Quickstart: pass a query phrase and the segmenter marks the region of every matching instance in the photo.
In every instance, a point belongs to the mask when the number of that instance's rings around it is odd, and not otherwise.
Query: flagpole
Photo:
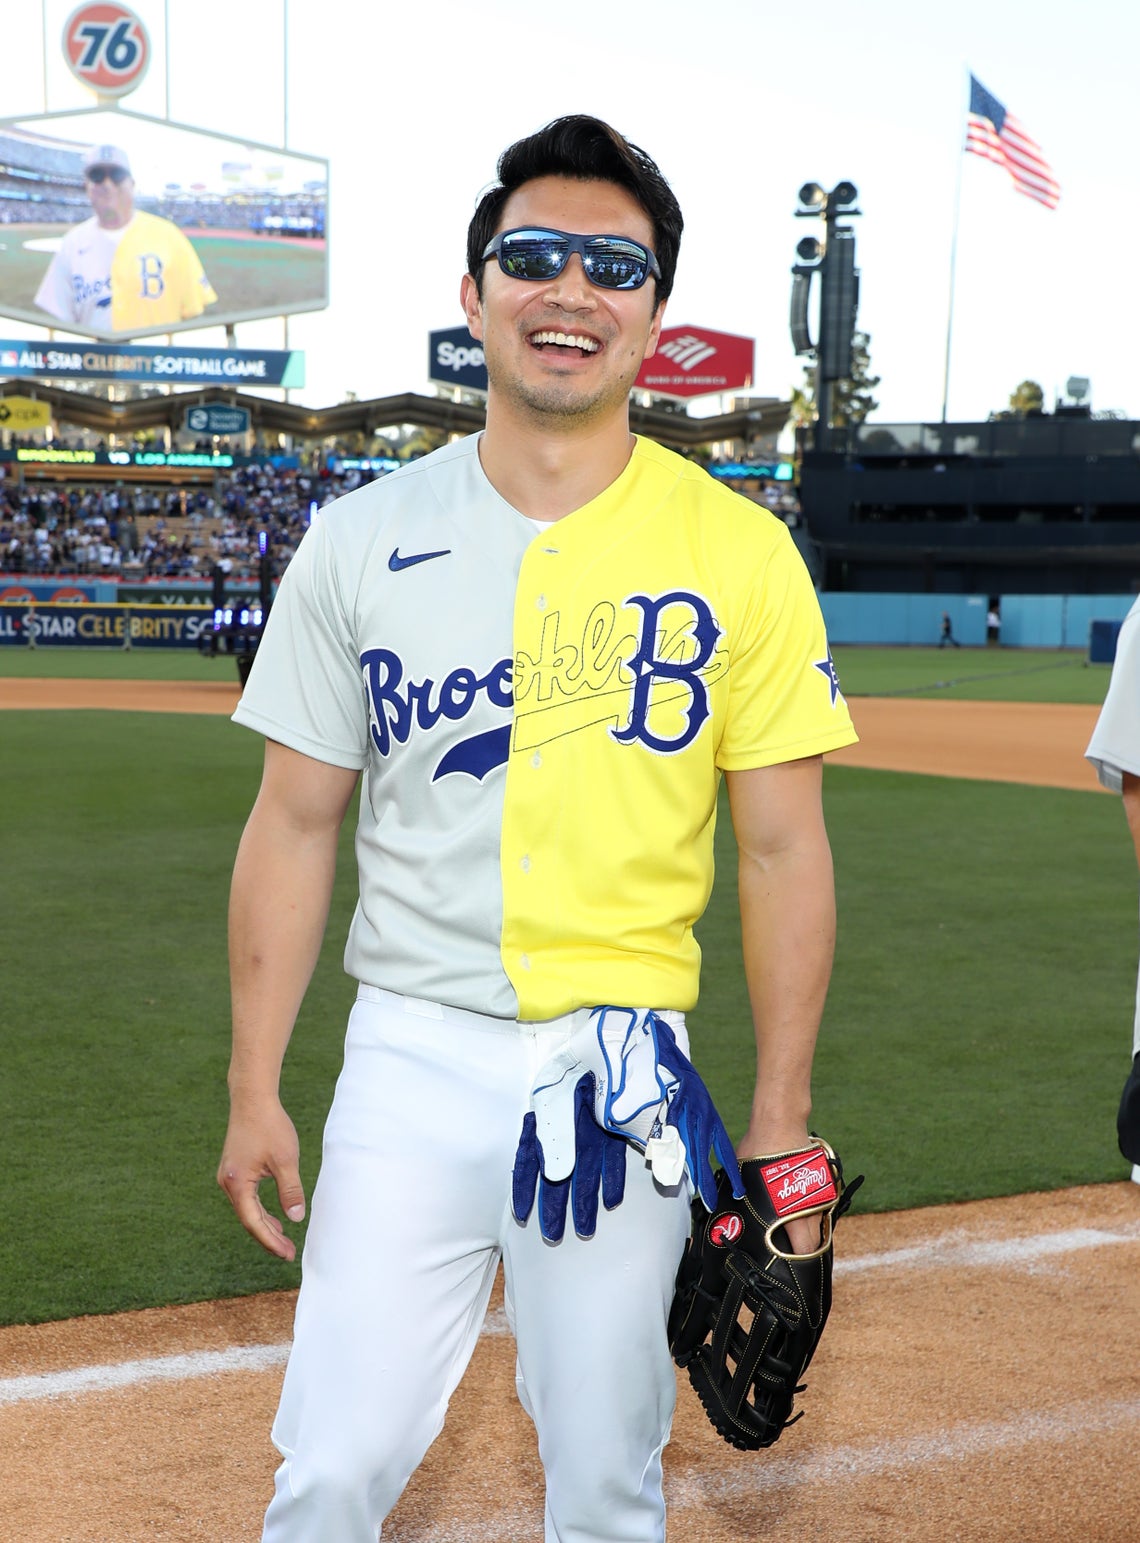
[[[953,226],[949,270],[949,288],[944,366],[943,393],[941,419],[943,423],[947,421],[952,332],[955,294],[957,249],[964,161],[966,150],[963,142],[958,157]],[[970,73],[967,69],[967,87],[966,116],[969,110],[969,85]]]

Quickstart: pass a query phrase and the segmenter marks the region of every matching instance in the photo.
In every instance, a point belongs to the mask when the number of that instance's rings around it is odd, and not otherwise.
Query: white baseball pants
[[[506,1310],[517,1341],[516,1381],[520,1400],[536,1426],[546,1482],[545,1543],[661,1543],[665,1535],[661,1456],[670,1431],[677,1384],[664,1330],[675,1274],[689,1226],[689,1184],[666,1190],[655,1184],[643,1157],[630,1149],[624,1202],[611,1213],[600,1207],[597,1232],[590,1240],[575,1236],[571,1216],[560,1244],[541,1239],[536,1208],[525,1226],[511,1212],[511,1170],[532,1082],[539,1068],[582,1021],[582,1012],[543,1024],[514,1023],[409,999],[364,986],[349,1018],[344,1064],[326,1126],[321,1173],[313,1197],[293,1343],[272,1438],[282,1457],[262,1543],[376,1543],[382,1523],[443,1425],[447,1404],[474,1351],[500,1256],[504,1264]],[[682,1017],[670,1013],[682,1050],[688,1049]]]

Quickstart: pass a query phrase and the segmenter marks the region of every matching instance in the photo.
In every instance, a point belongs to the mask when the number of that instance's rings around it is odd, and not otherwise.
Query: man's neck
[[[555,520],[591,502],[620,476],[629,461],[635,443],[625,412],[610,419],[557,433],[544,426],[520,421],[514,414],[498,412],[492,399],[488,403],[486,428],[479,441],[481,468],[498,493],[519,512],[533,519]]]

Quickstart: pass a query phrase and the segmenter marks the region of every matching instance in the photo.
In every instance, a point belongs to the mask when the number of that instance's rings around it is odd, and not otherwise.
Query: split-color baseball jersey
[[[103,333],[129,333],[170,325],[199,316],[217,297],[189,240],[173,222],[137,211],[124,228],[106,231],[93,216],[66,233],[35,296],[35,303],[62,321]]]
[[[364,773],[357,840],[360,896],[344,959],[358,980],[400,993],[509,1018],[540,1020],[600,1002],[687,1010],[698,998],[699,949],[692,933],[710,894],[719,774],[816,755],[855,741],[811,581],[783,523],[682,458],[642,438],[618,480],[583,508],[537,531],[489,485],[471,436],[323,508],[284,576],[235,719],[306,755]]]

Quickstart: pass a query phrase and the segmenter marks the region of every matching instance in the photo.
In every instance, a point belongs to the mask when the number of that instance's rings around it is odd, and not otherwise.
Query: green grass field
[[[836,647],[833,651],[845,694],[849,697],[873,695],[1069,703],[1099,705],[1104,699],[1111,666],[1089,664],[1084,650],[971,648],[947,651],[932,647]]]
[[[1110,666],[1088,664],[1082,651],[1038,650],[963,649],[949,653],[937,648],[835,647],[834,655],[847,696],[888,695],[1084,703],[1100,705],[1107,688]],[[210,660],[189,649],[92,649],[0,647],[0,676],[216,680],[236,678],[234,661],[226,657]]]
[[[0,677],[35,679],[88,679],[161,681],[167,680],[212,681],[238,684],[236,664],[233,656],[208,657],[191,648],[157,648],[149,649],[41,647],[33,649],[22,647],[0,647]]]
[[[0,1154],[7,1183],[0,1241],[0,1322],[33,1321],[296,1285],[298,1269],[269,1259],[242,1232],[212,1179],[224,1130],[228,1016],[224,920],[229,867],[261,768],[258,738],[220,718],[125,713],[20,711],[0,715],[0,778],[5,791],[5,882],[0,910],[5,966],[0,1011]],[[867,1179],[856,1206],[881,1209],[1119,1179],[1128,1171],[1116,1151],[1113,1115],[1126,1068],[1135,978],[1136,871],[1118,802],[1100,795],[828,767],[825,787],[840,906],[840,943],[815,1071],[816,1124]],[[696,1052],[731,1129],[744,1123],[753,1058],[739,967],[732,836],[726,817],[718,830],[718,886],[699,933],[706,955],[701,1003],[690,1019]],[[301,1133],[304,1177],[311,1191],[352,988],[339,961],[355,893],[351,846],[346,835],[326,946],[287,1059],[284,1096]],[[130,669],[157,678],[234,677],[233,662],[189,655],[36,652],[34,674]],[[886,691],[936,651],[844,650],[839,664],[849,690]],[[26,656],[0,651],[0,671],[22,674]],[[1029,671],[1004,677],[1007,693],[1043,678]],[[1075,665],[1054,680],[1093,678]]]

